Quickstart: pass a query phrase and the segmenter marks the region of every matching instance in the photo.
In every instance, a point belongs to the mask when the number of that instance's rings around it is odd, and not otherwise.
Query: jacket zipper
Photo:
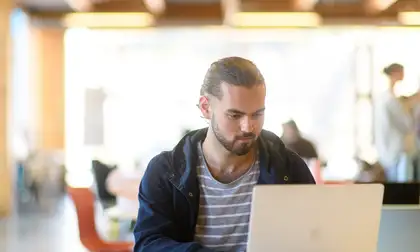
[[[191,213],[192,211],[192,203],[190,199],[189,198],[190,195],[186,195],[181,189],[174,184],[171,177],[170,181],[173,186],[184,196],[188,203],[190,208]],[[193,225],[193,233],[192,231],[193,236],[192,239],[194,238],[195,232],[196,221],[198,213],[199,212],[195,213],[194,211],[194,216],[190,218],[190,220]],[[194,195],[191,196],[194,197]]]

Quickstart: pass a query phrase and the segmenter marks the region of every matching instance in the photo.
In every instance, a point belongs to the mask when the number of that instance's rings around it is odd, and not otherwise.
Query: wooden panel
[[[223,13],[220,3],[199,4],[195,3],[186,4],[176,3],[170,3],[166,5],[166,10],[164,16],[170,19],[180,19],[184,18],[189,19],[222,19]]]
[[[47,150],[64,150],[64,140],[65,136],[64,129],[64,102],[65,98],[64,91],[64,29],[58,28],[33,28],[35,39],[37,39],[37,48],[39,55],[37,59],[39,74],[39,81],[38,85],[39,89],[40,126],[40,148]]]
[[[308,6],[309,4],[309,10],[311,6],[311,1],[303,0],[240,0],[240,10],[243,12],[280,12],[299,11],[303,10],[301,6]]]
[[[324,17],[345,18],[359,17],[363,17],[367,16],[367,12],[365,6],[358,3],[345,3],[341,4],[337,3],[333,4],[325,3],[319,3],[314,6],[314,11],[318,13],[322,16]]]
[[[399,11],[416,10],[420,10],[419,2],[415,0],[398,0],[393,4],[384,10],[375,10],[374,6],[379,0],[320,0],[315,3],[311,9],[311,1],[299,0],[240,0],[240,10],[243,12],[279,12],[300,11],[304,10],[300,7],[304,6],[306,11],[316,11],[324,17],[331,18],[383,18],[396,17],[398,12]]]
[[[90,10],[90,12],[146,12],[148,11],[144,4],[145,3],[141,0],[114,0],[110,1],[105,1],[97,3],[94,3]]]
[[[11,0],[2,0],[0,3],[0,31],[1,35],[0,44],[0,183],[1,187],[0,192],[0,218],[9,215],[12,209],[12,173],[9,148],[10,144],[8,140],[9,138],[9,110],[12,108],[9,106],[10,90],[10,63],[11,59],[10,54],[10,14],[13,4]]]
[[[371,0],[347,0],[337,1],[325,0],[321,0],[316,3],[313,10],[320,14],[324,17],[343,18],[363,17],[367,16],[367,11],[366,7]]]
[[[143,12],[147,11],[143,0],[66,0],[69,4],[75,11],[82,12]]]
[[[175,2],[166,2],[166,8],[162,15],[157,18],[158,25],[174,23],[175,24],[179,24],[179,22],[203,24],[203,23],[214,24],[221,24],[223,20],[224,14],[221,3],[219,2],[187,3]]]
[[[416,0],[399,0],[397,1],[386,9],[381,11],[379,10],[372,9],[373,0],[365,0],[361,3],[342,3],[338,2],[332,3],[326,2],[320,2],[315,5],[314,10],[319,13],[325,18],[353,18],[378,19],[396,19],[398,12],[402,11],[413,10],[411,11],[419,10],[419,5]]]
[[[394,13],[404,11],[420,11],[420,2],[416,0],[398,0],[393,4],[386,10],[383,12],[389,12]]]

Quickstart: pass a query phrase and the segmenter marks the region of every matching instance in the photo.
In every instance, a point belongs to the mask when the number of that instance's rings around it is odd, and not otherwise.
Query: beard
[[[214,115],[211,120],[211,124],[210,125],[213,132],[216,138],[223,147],[231,153],[232,153],[238,156],[242,156],[247,154],[248,153],[252,150],[254,146],[256,141],[256,137],[254,133],[250,132],[243,133],[239,136],[235,137],[233,141],[229,141],[221,132],[215,120],[215,119]],[[245,142],[240,144],[236,144],[236,147],[235,145],[237,138],[253,138],[253,140],[247,143]]]

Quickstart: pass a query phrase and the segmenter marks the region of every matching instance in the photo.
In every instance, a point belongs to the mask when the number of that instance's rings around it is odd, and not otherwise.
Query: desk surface
[[[137,218],[138,211],[121,208],[117,205],[117,206],[112,207],[105,210],[106,215],[110,218],[112,219],[125,220],[136,220]]]
[[[382,210],[381,217],[380,230],[378,244],[378,252],[396,252],[400,251],[409,252],[419,252],[420,242],[419,236],[420,230],[420,207],[413,205],[409,206],[407,205],[403,205],[389,210]]]
[[[128,172],[120,170],[115,170],[111,172],[106,180],[106,187],[108,191],[118,197],[120,197],[135,201],[139,200],[138,199],[138,194],[140,182],[143,175],[142,171],[136,171]]]

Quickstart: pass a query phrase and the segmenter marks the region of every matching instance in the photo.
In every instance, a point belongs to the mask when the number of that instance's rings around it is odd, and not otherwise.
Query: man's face
[[[220,143],[229,151],[237,155],[245,155],[252,149],[262,129],[264,121],[265,99],[266,90],[264,84],[256,85],[250,88],[235,86],[224,83],[221,84],[222,99],[218,99],[213,96],[210,101],[210,109],[209,114],[211,122],[211,129]]]

